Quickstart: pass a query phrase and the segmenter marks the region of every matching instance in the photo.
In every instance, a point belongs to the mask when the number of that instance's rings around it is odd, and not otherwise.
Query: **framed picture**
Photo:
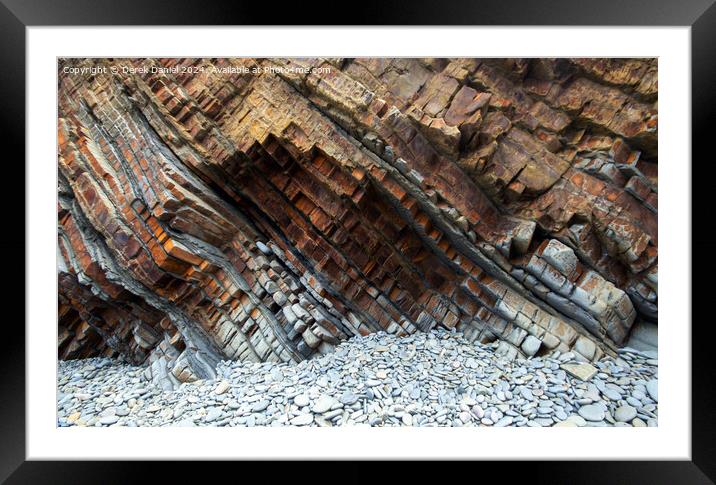
[[[9,324],[2,383],[2,477],[11,483],[129,481],[137,472],[96,460],[398,459],[403,460],[522,460],[511,473],[551,483],[711,483],[715,475],[709,326],[691,315],[692,290],[706,302],[705,285],[691,285],[691,251],[708,267],[711,241],[701,226],[692,242],[692,208],[707,207],[708,177],[692,177],[691,159],[708,145],[716,62],[711,55],[716,9],[710,2],[602,2],[595,4],[502,2],[381,5],[379,17],[365,5],[349,19],[324,19],[330,7],[274,11],[267,27],[265,6],[146,2],[25,2],[2,0],[0,78],[5,96],[3,134],[26,164],[6,163],[4,170],[15,170],[7,214],[19,218],[16,201],[26,200],[25,221],[8,226],[5,245],[14,254],[25,253],[25,332]],[[313,24],[320,18],[325,27],[275,26],[289,21]],[[659,306],[659,252],[663,296]]]

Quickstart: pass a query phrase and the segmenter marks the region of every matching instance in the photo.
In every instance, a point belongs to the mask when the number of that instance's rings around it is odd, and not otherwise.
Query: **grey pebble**
[[[599,406],[592,404],[580,407],[578,411],[579,415],[588,421],[600,421],[604,419],[605,415],[604,409]]]
[[[635,418],[637,414],[637,410],[633,407],[629,405],[625,405],[616,409],[614,415],[614,419],[619,422],[631,422]]]
[[[104,358],[59,362],[57,397],[58,426],[267,426],[525,426],[658,426],[658,366],[655,355],[646,356],[643,352],[621,351],[616,359],[605,355],[592,364],[598,371],[587,383],[559,368],[563,362],[576,362],[576,354],[556,352],[511,361],[494,353],[498,346],[467,342],[459,332],[434,331],[398,337],[380,332],[351,339],[336,346],[333,351],[296,364],[224,361],[217,365],[217,379],[203,379],[173,387],[168,380],[161,383],[147,381],[147,370]],[[309,327],[315,308],[306,297],[281,290],[289,302],[282,313]]]

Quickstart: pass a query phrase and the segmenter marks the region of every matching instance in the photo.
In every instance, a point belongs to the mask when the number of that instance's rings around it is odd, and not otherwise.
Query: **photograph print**
[[[59,58],[57,64],[57,353],[57,427],[269,426],[374,427],[658,427],[658,60],[654,58]]]

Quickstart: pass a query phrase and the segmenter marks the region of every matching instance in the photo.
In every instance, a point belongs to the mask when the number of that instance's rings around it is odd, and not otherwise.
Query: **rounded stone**
[[[646,385],[646,388],[649,395],[655,402],[658,402],[658,381],[657,379],[653,379],[649,381],[648,381]]]
[[[596,422],[604,420],[605,416],[605,412],[603,408],[595,404],[591,404],[580,407],[578,411],[579,415],[588,421]]]
[[[99,418],[99,422],[103,425],[110,425],[116,423],[119,419],[119,417],[115,415],[110,415]]]
[[[529,388],[523,387],[520,389],[520,393],[523,398],[529,401],[530,401],[534,400],[534,396],[532,392]]]
[[[290,424],[294,426],[304,426],[309,425],[313,423],[314,419],[313,415],[309,413],[305,413],[297,416],[290,420]]]
[[[493,425],[496,427],[505,427],[511,425],[513,422],[513,418],[510,416],[505,416],[501,418]]]
[[[311,407],[311,411],[315,413],[320,414],[324,413],[330,410],[335,402],[334,398],[324,395],[319,398]]]
[[[634,427],[646,427],[647,425],[644,421],[638,418],[634,418],[636,419],[633,419],[632,424]]]
[[[265,399],[263,400],[257,401],[252,407],[252,412],[261,412],[265,410],[269,406],[270,402],[269,400]]]
[[[346,391],[348,392],[345,392],[340,396],[339,401],[343,404],[348,406],[353,404],[358,401],[359,397],[359,396],[351,392]]]
[[[626,423],[632,421],[636,417],[637,413],[636,409],[629,405],[624,405],[618,408],[617,408],[614,414],[614,419],[619,422],[623,422]]]

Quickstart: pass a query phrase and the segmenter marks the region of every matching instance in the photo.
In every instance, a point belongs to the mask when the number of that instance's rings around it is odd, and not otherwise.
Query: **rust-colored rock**
[[[107,59],[64,60],[59,63],[59,200],[58,209],[59,349],[62,359],[108,354],[148,365],[153,378],[168,388],[184,381],[211,376],[217,360],[298,361],[329,350],[343,339],[380,330],[403,335],[444,325],[484,342],[500,340],[500,351],[509,357],[536,353],[571,350],[591,361],[623,344],[635,320],[657,320],[657,67],[655,59]],[[74,67],[103,67],[98,74],[81,74]]]

